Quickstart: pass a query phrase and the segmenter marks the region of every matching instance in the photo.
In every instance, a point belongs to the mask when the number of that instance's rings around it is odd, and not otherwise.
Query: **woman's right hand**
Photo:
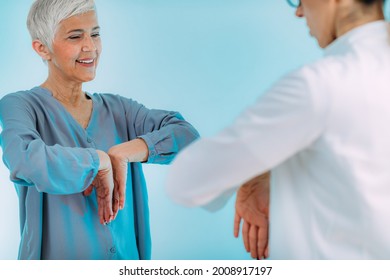
[[[97,174],[94,180],[91,185],[84,191],[84,195],[89,196],[92,192],[93,188],[95,188],[97,198],[98,208],[98,213],[100,220],[100,224],[106,224],[112,221],[116,216],[117,210],[114,213],[113,209],[117,209],[119,201],[118,197],[113,199],[113,191],[114,187],[112,166],[110,158],[107,153],[97,150],[100,162],[99,169]]]

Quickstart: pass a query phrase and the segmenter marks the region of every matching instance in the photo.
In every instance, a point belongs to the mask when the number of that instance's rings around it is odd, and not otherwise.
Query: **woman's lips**
[[[80,59],[76,60],[76,62],[85,67],[91,67],[95,65],[95,59],[89,58],[85,59]]]

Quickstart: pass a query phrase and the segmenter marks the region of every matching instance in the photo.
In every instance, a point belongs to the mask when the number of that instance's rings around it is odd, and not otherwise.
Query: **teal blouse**
[[[109,147],[137,138],[144,139],[149,149],[148,163],[168,164],[180,150],[198,137],[198,133],[179,113],[146,108],[133,100],[111,94],[87,94],[93,100],[93,111],[88,127],[83,129],[47,89],[36,87],[30,90],[8,94],[0,100],[0,123],[2,130],[0,139],[3,152],[3,161],[10,171],[10,178],[14,184],[19,198],[19,205],[21,238],[19,250],[19,259],[151,259],[151,243],[147,191],[141,163],[129,163],[125,208],[119,212],[117,218],[107,226],[101,225],[98,218],[96,195],[83,196],[82,192],[91,184],[98,171],[99,159],[96,150],[108,151]]]

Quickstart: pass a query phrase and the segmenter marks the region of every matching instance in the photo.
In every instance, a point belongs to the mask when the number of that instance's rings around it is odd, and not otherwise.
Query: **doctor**
[[[242,219],[245,246],[254,258],[268,257],[275,259],[390,259],[390,253],[390,71],[390,25],[384,21],[383,0],[304,0],[287,2],[296,7],[296,16],[305,18],[311,34],[324,50],[324,57],[285,76],[263,94],[230,125],[213,137],[199,140],[180,153],[171,167],[167,180],[167,190],[174,201],[188,206],[206,206],[217,202],[225,195],[241,186],[237,194],[235,228],[236,236]]]

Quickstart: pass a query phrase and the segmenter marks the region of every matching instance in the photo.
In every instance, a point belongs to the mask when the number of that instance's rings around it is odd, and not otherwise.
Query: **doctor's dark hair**
[[[59,23],[64,20],[75,15],[77,15],[96,10],[94,0],[35,0],[30,9],[27,20],[27,26],[32,39],[33,40],[39,40],[51,50],[52,50],[52,45]]]
[[[372,4],[381,2],[383,3],[387,0],[358,0],[358,2],[362,2],[361,3],[369,5]]]

